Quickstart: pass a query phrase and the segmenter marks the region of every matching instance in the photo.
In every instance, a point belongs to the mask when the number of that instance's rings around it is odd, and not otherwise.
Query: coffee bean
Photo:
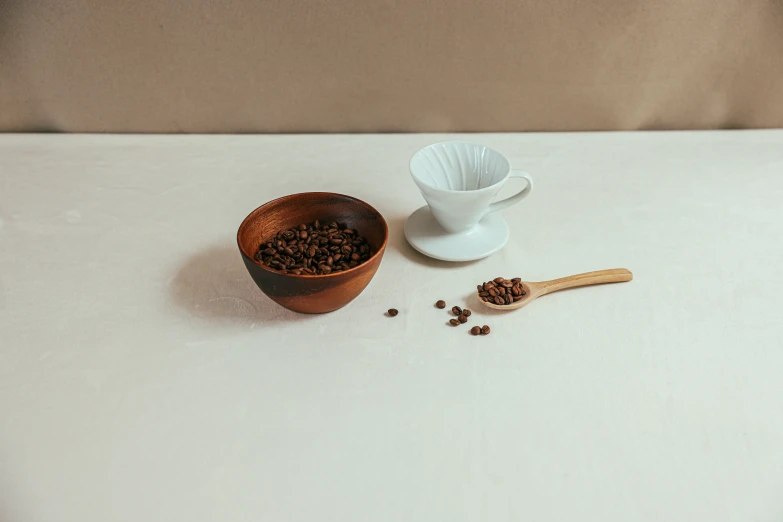
[[[397,309],[391,308],[387,312],[389,316],[393,317],[397,316],[399,312],[398,311]]]
[[[490,287],[488,291],[489,296],[495,297],[499,295],[499,293],[498,289],[494,287]]]
[[[458,326],[461,324],[459,320],[455,319],[452,319],[448,322],[453,326]]]
[[[451,310],[453,314],[457,316],[461,315],[462,311],[462,309],[458,306],[453,306]]]
[[[470,331],[472,335],[476,336],[480,334],[481,334],[481,328],[478,326],[473,326]]]
[[[481,327],[481,333],[482,335],[486,335],[490,334],[490,327],[487,325],[485,325]]]
[[[467,316],[463,315],[459,315],[457,319],[460,323],[466,323],[468,320]]]
[[[472,315],[472,311],[468,309],[463,309],[462,314],[463,315],[467,317],[469,317]]]
[[[438,300],[436,303],[436,307],[440,309],[444,309],[446,306],[446,305],[445,301],[441,300]]]
[[[503,298],[506,305],[511,304],[513,301],[512,297],[510,294],[506,294]]]
[[[493,280],[495,282],[493,283],[499,284],[503,282],[504,280],[504,278],[500,277],[498,277]]]
[[[501,305],[505,304],[504,300],[502,297],[498,296],[497,295],[494,299],[495,304]]]
[[[360,236],[355,229],[344,228],[336,222],[331,222],[327,225],[323,225],[317,220],[310,224],[301,224],[286,230],[279,231],[267,241],[262,243],[254,256],[255,260],[261,264],[273,269],[296,275],[322,275],[346,270],[357,266],[371,257],[372,252],[364,237]],[[351,256],[355,251],[357,256]]]

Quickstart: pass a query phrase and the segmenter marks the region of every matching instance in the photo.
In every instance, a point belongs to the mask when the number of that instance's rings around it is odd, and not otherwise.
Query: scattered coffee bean
[[[398,311],[397,309],[391,308],[387,312],[389,316],[393,317],[397,316],[399,312]]]
[[[481,327],[477,326],[473,326],[470,331],[472,335],[476,336],[480,334],[481,334]]]
[[[323,275],[339,272],[353,268],[367,261],[372,255],[371,249],[365,238],[358,235],[357,231],[335,222],[323,224],[316,220],[311,224],[301,224],[290,229],[277,232],[273,238],[261,244],[255,256],[255,260],[274,270],[299,275]]]
[[[526,295],[524,287],[520,278],[514,278],[509,280],[499,277],[477,286],[478,295],[480,300],[500,305],[508,305],[521,299]]]
[[[471,316],[472,314],[471,310],[467,309],[463,309],[461,314],[467,317]]]
[[[459,323],[466,323],[468,320],[467,316],[463,315],[459,315],[457,319]]]
[[[436,303],[436,307],[440,309],[444,309],[446,306],[446,305],[445,301],[441,300],[438,300]]]
[[[458,306],[454,306],[451,310],[454,315],[458,316],[462,314],[462,309]]]
[[[458,326],[461,324],[459,320],[457,319],[452,319],[448,322],[453,326]]]
[[[485,325],[481,327],[481,333],[482,335],[486,335],[490,334],[490,327],[487,325]]]

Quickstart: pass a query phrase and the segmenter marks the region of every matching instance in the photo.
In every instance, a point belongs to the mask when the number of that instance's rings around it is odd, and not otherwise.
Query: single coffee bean
[[[524,295],[519,295],[517,296],[513,296],[512,299],[513,302],[516,302],[524,298]]]
[[[490,287],[488,291],[488,294],[493,297],[495,297],[499,295],[499,293],[498,289],[494,287]]]
[[[481,332],[481,328],[478,326],[473,326],[470,331],[472,335],[476,336],[480,334]]]
[[[387,312],[389,316],[393,317],[397,316],[399,312],[398,311],[397,309],[391,308]]]
[[[440,309],[444,309],[446,306],[446,305],[445,301],[441,300],[438,300],[436,303],[436,307]]]
[[[505,304],[505,302],[503,298],[499,296],[495,296],[494,299],[495,304],[501,305]]]
[[[463,315],[459,315],[457,319],[460,323],[466,323],[468,320],[467,316]]]
[[[513,299],[511,295],[509,294],[507,294],[503,296],[504,302],[507,305],[512,303],[513,301]]]
[[[472,311],[468,309],[463,309],[461,314],[467,317],[468,317],[472,315]]]
[[[493,280],[495,282],[493,283],[499,284],[506,280],[505,279],[501,277],[498,277]]]
[[[453,306],[451,310],[453,314],[457,316],[461,315],[462,311],[462,309],[458,306]]]
[[[453,326],[459,326],[461,323],[456,319],[452,319],[448,322]]]
[[[481,327],[481,334],[484,335],[488,335],[490,332],[490,327],[487,325],[485,325]]]

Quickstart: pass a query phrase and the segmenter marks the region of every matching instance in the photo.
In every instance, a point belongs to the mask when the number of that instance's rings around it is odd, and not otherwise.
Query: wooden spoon
[[[526,294],[522,299],[507,305],[499,305],[492,302],[485,302],[479,298],[484,305],[497,310],[514,310],[522,307],[539,297],[557,291],[572,288],[593,285],[610,283],[627,282],[633,280],[633,275],[629,270],[622,268],[588,272],[549,281],[537,282],[520,282]]]

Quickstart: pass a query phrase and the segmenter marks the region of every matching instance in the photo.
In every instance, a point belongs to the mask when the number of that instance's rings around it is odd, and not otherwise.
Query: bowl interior
[[[246,256],[253,260],[260,245],[273,238],[278,231],[288,229],[303,223],[309,224],[317,219],[323,223],[334,221],[355,229],[366,238],[373,255],[385,246],[388,234],[386,222],[379,212],[365,202],[349,196],[339,194],[320,192],[289,195],[269,202],[253,211],[245,220],[240,227],[238,234],[239,247]],[[341,273],[350,273],[350,269]],[[320,276],[301,276],[305,277],[322,277]]]

